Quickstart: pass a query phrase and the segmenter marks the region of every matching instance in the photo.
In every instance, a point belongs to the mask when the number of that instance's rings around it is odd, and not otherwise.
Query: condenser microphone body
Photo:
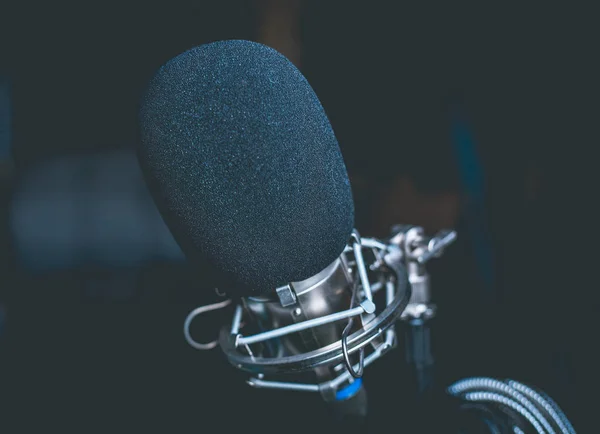
[[[262,295],[274,292],[276,288],[294,281],[303,281],[321,272],[338,258],[347,244],[354,226],[354,208],[349,180],[336,138],[322,106],[308,82],[290,61],[273,49],[254,42],[231,40],[202,45],[183,53],[166,63],[153,78],[142,101],[140,112],[141,144],[139,151],[141,165],[155,202],[174,237],[191,260],[210,265],[227,284],[225,291],[243,296]]]
[[[232,365],[256,376],[247,382],[256,387],[318,392],[328,401],[348,403],[340,407],[357,414],[367,407],[360,379],[363,367],[392,347],[395,340],[392,324],[398,319],[410,296],[407,277],[401,267],[389,278],[380,260],[376,267],[380,288],[385,288],[385,307],[374,320],[375,309],[359,237],[354,228],[354,207],[351,188],[341,151],[327,116],[309,83],[292,63],[276,51],[255,42],[232,40],[207,44],[182,53],[162,66],[150,83],[141,105],[139,158],[146,182],[168,227],[190,261],[216,270],[220,290],[228,293],[237,305],[230,328],[222,328],[218,343]],[[185,325],[186,340],[199,349],[207,347],[193,342]],[[366,247],[381,249],[381,242]],[[374,350],[362,360],[366,348]],[[194,310],[185,322],[190,323]]]

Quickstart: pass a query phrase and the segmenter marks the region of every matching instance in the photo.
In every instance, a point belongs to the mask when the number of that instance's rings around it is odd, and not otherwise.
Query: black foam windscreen
[[[341,254],[349,239],[354,223],[354,206],[347,172],[336,138],[322,106],[310,85],[297,68],[280,53],[262,44],[239,40],[228,40],[203,45],[182,53],[162,66],[150,83],[140,108],[140,161],[152,194],[168,226],[188,257],[208,263],[229,281],[241,295],[265,293],[287,283],[306,279],[321,271]]]

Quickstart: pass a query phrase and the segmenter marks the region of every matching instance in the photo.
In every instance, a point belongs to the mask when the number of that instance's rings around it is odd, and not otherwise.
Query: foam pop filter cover
[[[141,104],[139,157],[148,185],[162,215],[174,236],[190,259],[203,261],[223,275],[243,295],[264,293],[289,282],[303,280],[321,271],[341,254],[354,226],[354,206],[346,168],[336,138],[322,106],[310,85],[297,68],[281,54],[266,46],[249,41],[229,40],[202,45],[180,54],[161,67],[150,83]]]

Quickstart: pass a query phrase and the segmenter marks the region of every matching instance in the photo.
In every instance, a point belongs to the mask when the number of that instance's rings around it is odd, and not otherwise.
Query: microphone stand
[[[421,398],[433,389],[434,383],[434,368],[435,362],[432,352],[430,334],[430,323],[436,314],[436,305],[431,302],[430,278],[425,265],[432,258],[441,256],[445,248],[456,240],[456,232],[451,230],[444,230],[430,238],[425,236],[423,227],[408,225],[399,225],[394,227],[394,235],[389,242],[399,246],[404,254],[404,260],[408,274],[408,278],[412,288],[412,293],[408,305],[402,314],[401,319],[405,324],[405,349],[406,361],[415,379],[415,390],[417,398]]]

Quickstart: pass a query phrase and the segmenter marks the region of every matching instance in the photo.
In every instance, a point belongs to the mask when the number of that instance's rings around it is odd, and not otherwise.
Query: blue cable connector
[[[355,381],[344,388],[336,392],[336,401],[342,401],[348,399],[354,396],[360,389],[362,385],[362,378],[360,378],[355,380]]]

